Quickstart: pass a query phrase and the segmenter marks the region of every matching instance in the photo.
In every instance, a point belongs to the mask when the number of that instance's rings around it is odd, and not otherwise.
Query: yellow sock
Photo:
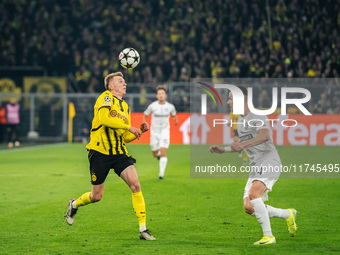
[[[243,150],[243,159],[244,161],[248,161],[248,157],[247,153]]]
[[[133,207],[139,222],[140,231],[144,231],[146,228],[146,216],[145,203],[144,198],[141,191],[140,192],[132,193],[132,199]]]
[[[79,206],[83,206],[86,205],[93,202],[90,200],[90,196],[91,192],[86,192],[88,193],[85,193],[80,197],[76,200],[75,204],[78,209]]]

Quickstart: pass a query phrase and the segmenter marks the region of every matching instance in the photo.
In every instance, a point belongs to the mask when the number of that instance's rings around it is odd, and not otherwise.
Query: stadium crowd
[[[270,1],[268,10],[263,1],[199,0],[163,0],[143,1],[73,0],[69,1],[45,0],[5,0],[0,2],[0,66],[45,66],[48,75],[63,76],[72,73],[76,84],[75,90],[79,92],[99,92],[103,90],[102,81],[106,74],[119,68],[117,58],[120,50],[127,47],[134,47],[140,52],[142,60],[138,68],[132,71],[124,70],[128,81],[136,83],[155,83],[175,81],[188,81],[193,77],[215,78],[222,77],[271,77],[275,78],[298,77],[308,77],[339,78],[340,66],[340,2],[335,0]],[[328,89],[321,93],[320,102],[314,102],[315,111],[327,112],[334,109],[339,113],[339,100],[333,101],[334,91]]]

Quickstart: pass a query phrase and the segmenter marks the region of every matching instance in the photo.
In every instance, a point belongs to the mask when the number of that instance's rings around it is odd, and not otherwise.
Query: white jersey
[[[158,101],[154,101],[156,102],[151,103],[143,113],[147,116],[152,113],[151,126],[151,134],[154,133],[170,132],[169,114],[170,115],[175,116],[176,114],[176,110],[173,104],[169,103],[166,100],[164,104],[159,104]]]
[[[279,156],[273,142],[271,126],[267,116],[256,115],[250,112],[246,117],[239,116],[237,120],[237,128],[239,136],[242,142],[249,140],[255,137],[260,129],[268,129],[270,133],[270,139],[265,142],[245,149],[250,161],[250,165],[256,165],[265,164],[269,161],[275,161],[279,164],[281,164]]]

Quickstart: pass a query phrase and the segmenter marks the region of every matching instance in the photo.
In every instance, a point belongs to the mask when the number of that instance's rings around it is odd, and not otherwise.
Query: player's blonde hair
[[[156,92],[158,92],[160,90],[164,90],[166,94],[167,92],[167,90],[165,86],[161,85],[160,85],[156,87]]]
[[[106,90],[107,89],[108,91],[108,86],[112,78],[118,76],[123,78],[124,76],[122,72],[114,72],[116,73],[111,73],[106,76],[104,80],[104,85]]]

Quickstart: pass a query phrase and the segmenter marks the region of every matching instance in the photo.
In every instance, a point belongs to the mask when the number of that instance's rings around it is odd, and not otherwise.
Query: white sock
[[[161,157],[159,163],[159,175],[160,177],[164,177],[164,174],[167,163],[167,157]]]
[[[287,219],[290,217],[290,214],[288,210],[286,209],[282,209],[273,207],[269,205],[265,205],[267,206],[267,209],[269,217],[275,217]]]
[[[258,198],[250,201],[255,211],[255,215],[258,221],[261,225],[263,231],[263,235],[266,235],[270,237],[273,237],[271,229],[271,227],[268,212],[263,201],[262,202],[262,198]]]
[[[146,229],[145,225],[144,227],[140,227],[139,230],[141,232],[145,231]]]
[[[72,204],[72,208],[77,209],[76,205],[76,201],[73,201]]]

